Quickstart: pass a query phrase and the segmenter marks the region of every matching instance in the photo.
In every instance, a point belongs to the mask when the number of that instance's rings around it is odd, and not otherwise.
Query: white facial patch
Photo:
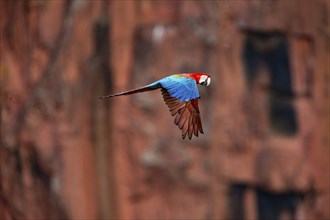
[[[203,76],[205,75],[201,76],[201,78],[199,80],[199,84],[207,83],[206,82],[207,76]]]
[[[199,84],[203,85],[207,85],[208,86],[209,85],[211,81],[210,77],[206,76],[207,75],[203,75],[200,77]]]

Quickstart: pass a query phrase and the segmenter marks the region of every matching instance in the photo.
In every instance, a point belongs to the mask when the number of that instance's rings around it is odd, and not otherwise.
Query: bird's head
[[[206,74],[200,74],[200,76],[197,83],[201,85],[208,86],[210,85],[211,80],[210,75]]]

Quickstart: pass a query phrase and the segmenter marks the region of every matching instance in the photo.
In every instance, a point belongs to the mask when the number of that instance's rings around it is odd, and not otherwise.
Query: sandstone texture
[[[327,0],[227,1],[108,1],[49,0],[45,1],[0,1],[0,90],[1,94],[0,183],[0,220],[67,219],[248,219],[283,220],[288,219],[325,220],[330,218],[330,154],[329,137],[330,33],[329,24],[330,4]],[[182,140],[180,131],[175,125],[159,91],[99,101],[99,96],[131,89],[148,84],[165,76],[183,72],[206,72],[211,74],[212,80],[210,87],[200,87],[200,109],[205,134],[191,140]]]

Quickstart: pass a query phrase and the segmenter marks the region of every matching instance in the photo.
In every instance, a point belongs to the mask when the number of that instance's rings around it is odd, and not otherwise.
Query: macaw
[[[110,95],[100,97],[100,99],[110,98],[117,96],[127,95],[149,91],[159,89],[161,89],[162,94],[165,102],[169,108],[171,115],[175,117],[174,123],[179,127],[182,132],[182,138],[185,139],[186,135],[190,140],[194,134],[197,138],[199,132],[203,134],[203,131],[198,104],[198,99],[200,98],[197,86],[197,84],[209,86],[211,79],[209,74],[203,73],[184,73],[169,76],[161,79],[148,85],[135,89]]]

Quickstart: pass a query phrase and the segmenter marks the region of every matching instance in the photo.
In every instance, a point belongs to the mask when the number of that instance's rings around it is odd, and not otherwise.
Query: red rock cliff
[[[258,219],[329,219],[329,153],[329,3],[325,1],[292,0],[264,1],[64,1],[0,1],[0,20],[1,137],[0,160],[0,219]],[[144,85],[173,73],[206,71],[212,75],[211,87],[200,89],[200,105],[205,134],[192,140],[182,140],[179,130],[174,124],[159,91],[102,101],[98,100],[99,96]]]

